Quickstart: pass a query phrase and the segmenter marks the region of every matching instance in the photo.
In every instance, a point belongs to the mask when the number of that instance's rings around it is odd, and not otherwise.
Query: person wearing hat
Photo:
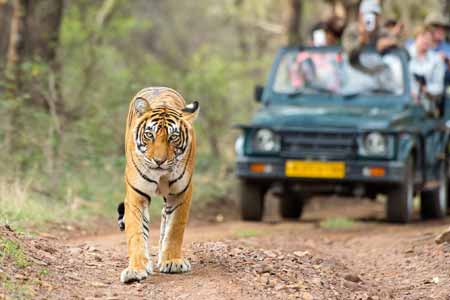
[[[433,42],[432,35],[432,31],[431,27],[422,25],[416,28],[415,33],[415,39],[413,44],[408,49],[410,56],[409,69],[412,80],[411,81],[411,89],[414,100],[425,108],[425,110],[434,115],[438,115],[439,100],[441,100],[444,90],[444,81],[445,67],[443,61],[436,52],[432,51]]]
[[[446,42],[446,34],[450,28],[450,23],[445,16],[440,13],[430,13],[425,20],[425,25],[432,27],[432,37],[434,46],[433,50],[448,58],[450,57],[450,43]]]
[[[450,29],[450,23],[446,17],[441,13],[435,13],[435,12],[428,15],[425,20],[425,24],[431,28],[433,46],[432,49],[439,54],[444,61],[446,65],[446,83],[450,85],[450,43],[446,41],[446,34]]]

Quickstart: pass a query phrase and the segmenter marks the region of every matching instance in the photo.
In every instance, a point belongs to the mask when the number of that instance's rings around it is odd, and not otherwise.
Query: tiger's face
[[[162,106],[151,108],[145,99],[139,98],[135,100],[135,106],[138,117],[136,126],[134,132],[134,139],[136,152],[141,162],[150,169],[160,171],[165,171],[169,172],[173,169],[177,162],[183,158],[191,142],[189,132],[192,128],[191,124],[198,112],[198,102],[194,102],[187,106],[182,110],[177,110],[166,106]]]

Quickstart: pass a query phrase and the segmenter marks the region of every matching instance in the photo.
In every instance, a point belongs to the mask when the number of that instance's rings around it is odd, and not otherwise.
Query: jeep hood
[[[266,107],[257,112],[253,118],[252,125],[257,126],[266,126],[280,129],[285,127],[332,128],[377,129],[386,129],[400,126],[412,118],[411,112],[403,108],[393,107],[384,108],[349,105],[347,106],[276,106]]]

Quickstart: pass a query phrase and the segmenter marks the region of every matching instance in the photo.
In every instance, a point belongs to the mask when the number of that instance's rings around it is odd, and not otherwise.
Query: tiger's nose
[[[160,166],[167,160],[165,159],[161,159],[153,158],[153,161],[159,166]]]

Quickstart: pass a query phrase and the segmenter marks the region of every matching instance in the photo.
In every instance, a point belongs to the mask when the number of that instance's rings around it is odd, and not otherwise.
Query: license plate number
[[[291,177],[317,178],[324,178],[337,179],[345,177],[345,162],[331,162],[311,161],[287,160],[285,167],[285,172],[286,176]]]

